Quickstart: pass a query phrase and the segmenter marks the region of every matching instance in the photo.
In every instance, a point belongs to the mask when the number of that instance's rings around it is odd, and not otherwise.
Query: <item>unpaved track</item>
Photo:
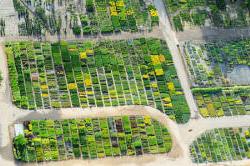
[[[163,3],[162,0],[155,0],[154,3],[159,12],[160,22],[162,31],[171,53],[173,57],[173,59],[177,72],[181,84],[188,104],[190,109],[191,115],[193,118],[196,114],[196,113],[198,110],[195,103],[194,98],[191,92],[188,74],[185,67],[182,57],[179,50],[177,46],[179,43],[176,37],[176,35],[174,31],[172,30],[171,25],[169,20]]]
[[[249,38],[250,36],[250,28],[225,29],[221,28],[216,28],[205,27],[201,28],[186,29],[182,32],[177,32],[177,37],[179,41],[186,41],[195,40],[202,41],[221,40],[231,40],[245,38]]]

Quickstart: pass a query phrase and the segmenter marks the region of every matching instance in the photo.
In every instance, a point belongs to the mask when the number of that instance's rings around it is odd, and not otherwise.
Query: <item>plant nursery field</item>
[[[13,102],[17,107],[25,109],[31,109],[79,107],[94,107],[128,105],[146,105],[154,107],[160,110],[178,122],[184,122],[188,121],[190,114],[189,109],[187,104],[173,64],[172,57],[165,42],[158,39],[151,39],[139,38],[141,39],[115,41],[83,42],[40,43],[38,42],[14,42],[6,43],[6,51],[8,58],[9,75],[10,75]]]
[[[142,0],[109,0],[105,1],[101,0],[72,1],[53,1],[41,0],[40,3],[35,0],[23,0],[26,6],[19,0],[14,0],[14,6],[20,19],[19,28],[20,35],[28,35],[41,34],[43,30],[48,30],[52,35],[58,31],[66,34],[72,30],[75,35],[82,35],[80,34],[88,35],[102,33],[108,33],[124,31],[135,32],[142,30],[151,30],[153,26],[157,26],[159,22],[158,13],[156,9],[153,5]],[[26,9],[27,7],[34,12],[34,16],[30,15]]]
[[[193,162],[197,163],[214,162],[226,161],[237,160],[249,159],[250,157],[250,133],[249,135],[250,128],[248,127],[243,127],[241,128],[225,128],[215,129],[207,131],[201,135],[194,141],[190,147],[190,151]]]
[[[222,86],[235,85],[250,85],[250,77],[246,77],[246,75],[250,75],[250,53],[249,55],[250,47],[250,39],[245,39],[243,40],[228,41],[224,41],[201,43],[187,42],[184,44],[184,48],[187,62],[192,81],[195,85],[193,86],[200,86],[204,87],[209,86],[219,86],[224,85]]]
[[[192,89],[195,98],[199,109],[200,114],[204,117],[215,117],[226,116],[241,115],[250,114],[250,87],[248,86],[246,87],[226,87],[204,88],[198,88]]]
[[[89,159],[123,156],[131,156],[147,154],[166,153],[170,151],[172,146],[172,140],[167,128],[165,127],[157,121],[147,116],[121,116],[119,117],[98,118],[90,119],[92,118],[61,120],[38,120],[26,121],[23,123],[24,127],[24,135],[18,135],[13,140],[13,149],[16,159],[26,162],[31,162],[52,161],[72,159],[76,158]]]
[[[249,18],[250,4],[248,1],[237,1],[215,0],[180,0],[182,1],[174,0],[164,0],[166,8],[168,12],[171,16],[172,20],[174,26],[177,31],[181,31],[185,29],[185,26],[211,26],[227,28],[234,27],[244,27],[250,24]]]

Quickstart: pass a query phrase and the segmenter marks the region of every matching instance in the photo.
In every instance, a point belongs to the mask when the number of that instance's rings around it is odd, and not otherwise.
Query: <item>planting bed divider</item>
[[[250,86],[245,86],[247,87],[226,87],[204,88],[196,88],[192,90],[198,106],[200,114],[204,117],[217,117],[224,116],[241,115],[250,114]]]
[[[25,109],[42,109],[76,107],[80,107],[84,108],[91,107],[116,106],[123,105],[146,105],[154,107],[160,110],[179,123],[183,123],[188,121],[190,114],[189,109],[187,104],[173,64],[172,57],[165,42],[159,39],[147,38],[141,38],[132,40],[106,41],[93,42],[89,41],[83,42],[63,42],[58,43],[36,42],[14,42],[6,43],[6,51],[8,58],[9,75],[10,75],[13,102],[17,107]]]
[[[147,116],[116,116],[118,117],[76,119],[62,120],[38,120],[26,121],[23,123],[24,129],[24,135],[20,134],[13,139],[13,150],[16,159],[26,162],[33,162],[52,161],[74,159],[90,159],[121,156],[134,156],[146,154],[166,153],[170,151],[172,147],[172,140],[167,128],[165,127],[157,121]]]
[[[250,159],[250,128],[248,127],[243,127],[241,128],[223,128],[215,129],[207,131],[200,136],[194,141],[190,147],[190,151],[193,162],[197,163],[216,162],[236,160]]]

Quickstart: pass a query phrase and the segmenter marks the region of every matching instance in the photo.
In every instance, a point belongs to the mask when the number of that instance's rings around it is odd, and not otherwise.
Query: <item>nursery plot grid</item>
[[[13,139],[14,153],[16,159],[26,162],[32,162],[53,161],[71,159],[77,158],[88,159],[123,156],[135,156],[146,154],[166,153],[170,151],[172,147],[172,140],[167,128],[165,127],[157,121],[148,116],[117,116],[119,117],[74,119],[64,120],[38,120],[26,121],[23,123],[24,129],[24,135],[18,135]]]
[[[190,147],[190,151],[192,159],[195,163],[214,162],[237,160],[249,159],[250,157],[250,143],[249,145],[250,139],[250,128],[248,127],[244,127],[240,128],[223,128],[215,129],[208,131],[207,131],[200,136],[194,141]]]
[[[250,87],[248,86],[238,86],[236,87],[226,87],[204,88],[195,88],[192,90],[198,106],[200,114],[204,117],[220,117],[226,115],[224,116],[243,115],[250,114]]]
[[[82,42],[40,43],[38,42],[14,42],[6,43],[6,51],[8,58],[8,64],[11,83],[13,102],[18,108],[29,109],[80,107],[84,108],[89,107],[115,106],[124,105],[148,105],[157,108],[178,122],[185,122],[189,119],[190,113],[180,84],[173,64],[172,57],[165,42],[161,40],[150,38],[148,39],[142,38],[131,40],[109,41],[90,42],[92,41]]]

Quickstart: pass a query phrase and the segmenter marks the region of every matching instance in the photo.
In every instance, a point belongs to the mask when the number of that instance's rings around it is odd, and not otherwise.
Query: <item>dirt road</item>
[[[245,38],[249,38],[250,36],[250,29],[248,28],[239,28],[235,29],[235,28],[230,29],[216,28],[206,27],[202,27],[204,28],[200,28],[186,29],[182,32],[178,32],[177,35],[178,40],[183,42],[186,41],[195,40],[202,41],[221,40],[231,40]]]

